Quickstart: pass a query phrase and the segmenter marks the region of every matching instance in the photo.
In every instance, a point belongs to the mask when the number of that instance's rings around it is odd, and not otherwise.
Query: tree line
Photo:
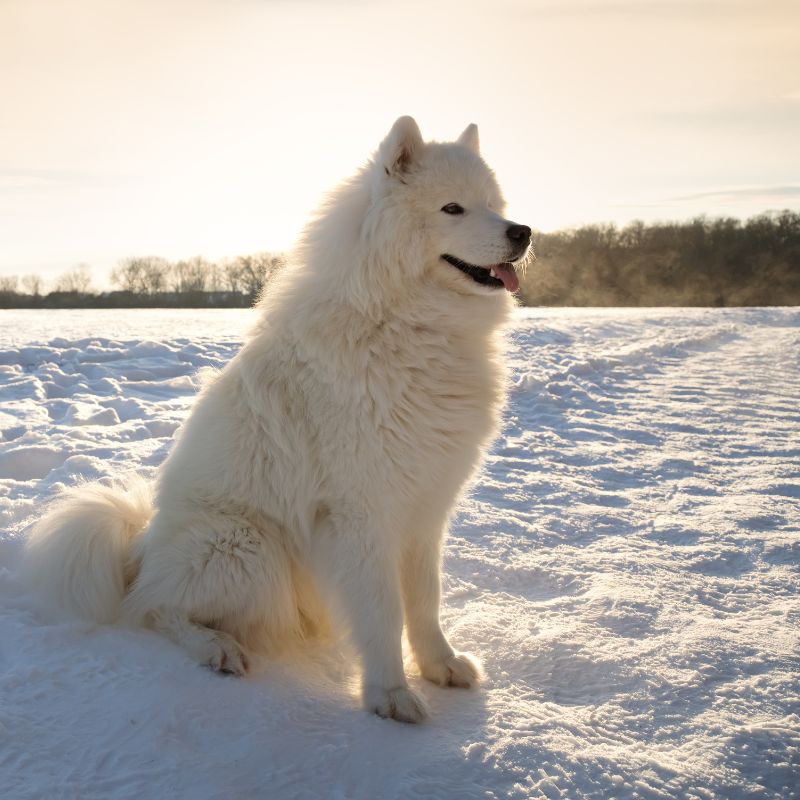
[[[93,289],[91,271],[87,264],[81,264],[65,272],[54,281],[51,290],[45,293],[45,283],[39,275],[0,277],[0,307],[56,308],[61,307],[241,307],[251,306],[270,279],[286,262],[281,254],[262,252],[213,262],[199,256],[174,262],[158,256],[141,256],[122,259],[112,271],[110,277],[115,290],[99,292]]]
[[[613,225],[589,225],[554,233],[534,233],[535,260],[521,277],[521,295],[525,305],[582,306],[711,306],[800,305],[800,214],[789,210],[758,215],[744,222],[731,218],[696,218],[687,222],[645,224],[637,221],[619,229]]]
[[[800,305],[800,214],[789,210],[759,215],[744,222],[731,218],[697,218],[686,222],[652,223],[634,222],[622,228],[611,225],[588,225],[553,233],[533,233],[535,258],[522,275],[520,296],[525,305],[582,306],[680,306]],[[0,308],[21,307],[245,307],[251,305],[285,261],[282,255],[265,252],[212,262],[200,257],[172,262],[156,256],[124,258],[111,273],[113,292],[94,292],[89,267],[81,264],[60,276],[46,295],[41,277],[34,275],[0,278]]]

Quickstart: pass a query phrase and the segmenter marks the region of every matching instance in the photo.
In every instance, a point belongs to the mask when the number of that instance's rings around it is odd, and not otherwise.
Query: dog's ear
[[[417,156],[423,144],[422,137],[418,125],[412,117],[404,116],[397,119],[389,133],[382,143],[379,149],[380,160],[387,175],[399,175],[407,171]]]
[[[458,139],[457,143],[469,149],[477,155],[481,154],[480,153],[479,136],[477,124],[472,123],[465,129]]]

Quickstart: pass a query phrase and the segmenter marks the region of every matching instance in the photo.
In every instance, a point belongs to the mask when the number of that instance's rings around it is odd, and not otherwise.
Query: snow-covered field
[[[453,525],[445,562],[444,623],[458,647],[481,655],[487,676],[482,689],[470,692],[423,686],[435,715],[419,728],[384,721],[360,711],[343,663],[335,654],[301,663],[277,663],[245,680],[225,679],[193,664],[183,652],[151,632],[44,622],[14,576],[26,525],[57,488],[134,469],[152,475],[193,399],[199,368],[220,366],[234,353],[251,318],[248,311],[124,311],[0,312],[0,790],[2,798],[491,798],[796,798],[800,792],[800,661],[798,654],[800,531],[800,309],[547,310],[520,311],[509,340],[514,382],[505,431]]]

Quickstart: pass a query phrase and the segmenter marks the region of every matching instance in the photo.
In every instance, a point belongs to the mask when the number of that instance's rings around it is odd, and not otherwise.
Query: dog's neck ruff
[[[513,263],[506,262],[485,267],[470,264],[449,254],[444,254],[440,257],[457,268],[477,283],[494,288],[504,288],[513,293],[519,288],[519,281]]]

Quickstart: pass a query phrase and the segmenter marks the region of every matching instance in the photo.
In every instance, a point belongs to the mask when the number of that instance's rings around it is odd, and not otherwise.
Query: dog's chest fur
[[[479,335],[467,328],[444,330],[428,324],[395,317],[378,324],[350,318],[342,325],[334,318],[298,344],[300,361],[306,365],[299,373],[306,401],[316,407],[312,416],[323,421],[317,433],[323,472],[344,491],[390,489],[406,502],[431,485],[463,469],[463,480],[476,460],[477,452],[496,431],[504,395],[505,369],[496,334]],[[356,475],[366,478],[367,487],[353,486]],[[350,473],[341,474],[338,466],[347,464]]]

